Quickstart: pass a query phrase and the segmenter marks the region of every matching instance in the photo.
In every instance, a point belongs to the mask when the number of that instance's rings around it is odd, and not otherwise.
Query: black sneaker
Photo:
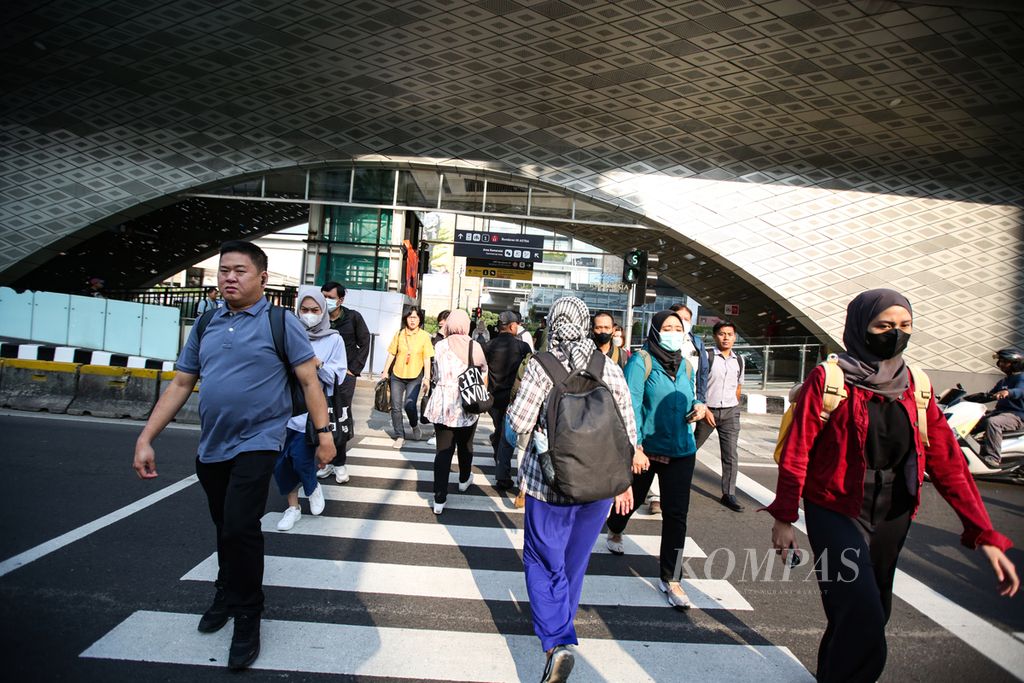
[[[212,633],[221,629],[226,623],[231,615],[226,605],[223,590],[218,587],[213,603],[202,616],[196,630],[202,633]]]
[[[511,489],[515,486],[513,480],[509,479],[498,479],[495,483],[493,488],[498,491],[506,491]]]
[[[541,683],[562,683],[568,679],[574,665],[574,655],[567,645],[559,645],[554,648],[548,657]]]
[[[260,650],[260,615],[236,615],[234,629],[229,653],[228,668],[232,670],[240,670],[248,668],[258,657]]]
[[[723,495],[720,500],[721,504],[736,512],[744,511],[744,506],[739,503],[734,495]]]
[[[991,469],[1000,469],[1001,460],[1000,458],[990,455],[980,456],[984,464]]]

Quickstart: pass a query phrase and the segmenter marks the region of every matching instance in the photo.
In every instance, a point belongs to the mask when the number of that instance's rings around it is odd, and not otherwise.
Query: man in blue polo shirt
[[[201,376],[200,407],[201,433],[196,468],[217,533],[218,574],[215,599],[198,624],[199,632],[217,632],[233,615],[235,622],[228,663],[230,669],[245,669],[258,657],[260,646],[260,621],[264,600],[263,590],[264,548],[260,522],[266,503],[270,478],[285,437],[286,424],[292,412],[287,369],[275,347],[264,289],[268,278],[266,253],[251,243],[236,241],[221,246],[218,282],[226,306],[215,311],[199,341],[195,327],[178,358],[175,377],[154,408],[136,444],[133,466],[141,479],[157,477],[153,442],[189,397]],[[316,373],[320,361],[316,359],[304,328],[295,316],[285,315],[284,349],[319,434],[318,461],[324,465],[336,456],[325,397]]]

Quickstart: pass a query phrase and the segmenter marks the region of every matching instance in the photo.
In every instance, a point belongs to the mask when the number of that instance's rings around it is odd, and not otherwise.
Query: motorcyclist
[[[999,351],[993,356],[999,369],[1008,376],[997,383],[990,392],[997,401],[994,409],[988,412],[971,432],[978,433],[984,431],[986,437],[981,445],[980,457],[986,465],[992,468],[998,468],[1001,460],[1002,436],[1004,432],[1024,429],[1024,352],[1017,348],[1006,348]]]

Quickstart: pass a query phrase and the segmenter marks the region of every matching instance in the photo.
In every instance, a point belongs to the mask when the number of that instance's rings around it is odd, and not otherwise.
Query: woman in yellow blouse
[[[422,312],[415,308],[409,308],[402,317],[402,326],[389,344],[385,367],[390,368],[391,416],[395,435],[394,448],[400,448],[404,445],[405,433],[402,417],[403,404],[412,428],[412,439],[418,440],[422,439],[417,408],[421,386],[425,385],[429,387],[431,366],[429,360],[435,355],[430,336],[421,326],[423,318]]]

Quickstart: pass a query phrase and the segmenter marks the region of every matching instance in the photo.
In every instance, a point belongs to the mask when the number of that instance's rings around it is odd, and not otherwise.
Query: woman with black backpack
[[[573,624],[590,555],[613,501],[617,511],[626,513],[633,503],[628,482],[629,454],[637,436],[628,390],[620,368],[599,352],[590,336],[590,314],[585,302],[572,296],[556,300],[549,313],[549,353],[537,353],[528,361],[517,395],[508,412],[508,422],[521,444],[533,439],[519,461],[520,489],[525,495],[524,566],[533,624],[547,657],[543,682],[565,681],[574,666],[574,655],[569,646],[579,644]],[[568,496],[547,471],[556,445],[554,436],[560,429],[548,422],[549,405],[561,391],[546,368],[549,361],[561,365],[561,370],[568,373],[601,366],[600,376],[594,378],[614,406],[604,405],[619,415],[608,415],[598,421],[617,424],[625,450],[621,462],[621,488],[617,488],[620,473],[596,466],[585,472],[582,478],[605,479],[616,492],[584,504]],[[597,460],[612,450],[612,443],[600,443],[589,447]],[[540,444],[549,435],[552,443]]]
[[[468,336],[470,323],[468,315],[462,309],[450,312],[444,324],[445,337],[436,344],[434,358],[437,370],[437,381],[427,402],[424,417],[434,424],[436,445],[434,465],[434,487],[433,512],[440,515],[447,500],[449,479],[453,456],[458,450],[459,475],[458,491],[466,491],[471,484],[472,444],[479,416],[465,410],[460,390],[460,377],[472,366],[481,371],[485,387],[487,365],[483,347]]]

